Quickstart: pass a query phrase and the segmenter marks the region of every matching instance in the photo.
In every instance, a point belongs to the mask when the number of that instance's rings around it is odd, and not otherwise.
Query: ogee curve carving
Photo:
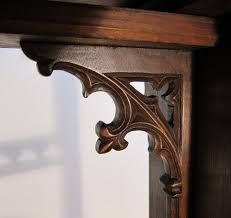
[[[88,97],[91,93],[99,91],[104,91],[110,94],[116,105],[116,114],[112,122],[107,124],[100,120],[96,126],[96,132],[99,138],[96,144],[96,150],[100,153],[106,153],[113,149],[118,151],[124,149],[128,146],[128,142],[124,138],[130,131],[141,130],[146,132],[153,137],[153,142],[150,146],[149,151],[155,150],[154,151],[165,158],[169,164],[172,179],[169,179],[164,189],[167,193],[173,197],[177,197],[181,191],[180,185],[181,177],[181,173],[179,165],[178,148],[177,137],[174,131],[165,119],[158,105],[158,99],[154,96],[147,96],[143,95],[136,90],[128,83],[139,80],[149,82],[154,82],[156,89],[160,89],[165,83],[181,78],[175,75],[156,75],[157,78],[153,80],[154,75],[152,75],[145,73],[132,73],[116,72],[102,74],[72,63],[60,61],[43,61],[38,63],[38,69],[42,75],[47,76],[51,74],[55,70],[63,70],[73,75],[81,80],[83,87],[83,96]],[[175,89],[167,96],[170,102],[174,102],[176,94]],[[156,82],[158,77],[159,82]]]
[[[54,70],[62,70],[71,74],[80,79],[83,86],[83,96],[88,97],[91,93],[99,91],[107,92],[111,96],[115,103],[116,107],[116,113],[112,122],[107,124],[99,120],[96,126],[96,132],[99,138],[96,144],[96,150],[102,154],[110,151],[113,149],[118,151],[124,149],[128,146],[128,142],[124,138],[129,132],[139,130],[147,132],[149,134],[151,141],[149,149],[150,152],[155,152],[167,161],[169,169],[169,176],[165,178],[162,176],[161,180],[165,186],[164,191],[173,198],[178,199],[182,191],[181,182],[181,173],[179,152],[181,144],[181,129],[180,125],[181,109],[181,78],[179,74],[161,74],[118,72],[99,73],[90,69],[78,65],[69,61],[64,61],[58,58],[53,59],[41,57],[38,54],[32,55],[29,48],[22,46],[25,54],[32,59],[36,61],[40,73],[45,76],[51,75]],[[143,95],[129,84],[135,81],[139,81],[151,84],[152,88],[159,91],[165,84],[169,84],[166,92],[162,97],[167,102],[169,106],[173,107],[173,119],[170,124],[165,118],[159,106],[159,100],[157,96],[151,95]]]

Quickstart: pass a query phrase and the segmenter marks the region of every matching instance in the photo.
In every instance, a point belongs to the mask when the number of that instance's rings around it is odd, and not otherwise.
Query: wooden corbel
[[[71,74],[81,80],[83,87],[83,96],[88,97],[92,92],[102,91],[106,92],[111,96],[115,103],[116,107],[116,113],[114,119],[111,123],[107,124],[100,120],[96,126],[96,132],[99,138],[96,144],[96,151],[101,154],[108,152],[113,149],[118,151],[126,148],[129,144],[124,138],[128,132],[139,130],[147,132],[149,136],[149,150],[150,154],[159,155],[163,160],[166,166],[166,172],[159,178],[164,186],[163,190],[169,196],[168,211],[171,211],[171,218],[180,218],[180,207],[182,199],[182,192],[184,188],[182,186],[182,160],[183,162],[182,133],[183,97],[183,83],[189,85],[188,81],[189,77],[181,72],[174,72],[172,69],[167,73],[160,72],[154,73],[138,71],[134,72],[119,71],[115,72],[99,72],[91,68],[91,56],[89,63],[82,63],[82,59],[87,58],[88,55],[93,55],[96,63],[101,58],[98,56],[102,55],[102,65],[108,65],[104,59],[107,55],[117,57],[121,56],[123,52],[118,49],[107,47],[54,45],[38,43],[22,43],[21,46],[24,52],[28,57],[37,62],[39,72],[44,76],[50,76],[54,70],[62,70]],[[137,58],[142,57],[142,52],[150,56],[148,49],[144,50],[128,48],[120,48],[123,49],[128,49],[127,56],[132,51]],[[131,85],[132,82],[145,82],[146,86],[146,93],[142,94]],[[170,64],[163,59],[159,65],[169,68]],[[165,109],[165,113],[161,107],[160,101],[164,101]],[[157,59],[163,58],[160,50]],[[189,66],[190,61],[186,58],[186,66]],[[161,95],[157,95],[163,88],[166,87]],[[190,103],[189,95],[184,96],[188,98],[187,103]],[[185,73],[190,75],[190,71]],[[185,63],[185,58],[183,53],[184,61]],[[119,63],[123,65],[123,61]]]

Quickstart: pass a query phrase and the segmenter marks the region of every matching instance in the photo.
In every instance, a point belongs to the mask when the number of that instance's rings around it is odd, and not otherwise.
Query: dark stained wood
[[[193,200],[192,198],[191,210],[192,218],[231,218],[231,203],[230,199],[231,193],[231,131],[230,125],[231,121],[231,76],[230,71],[231,67],[230,56],[230,47],[223,47],[219,48],[201,51],[197,54],[195,59],[196,63],[196,67],[195,72],[196,76],[195,81],[195,99],[194,103],[195,113],[194,120],[196,120],[194,127],[195,132],[194,137],[193,165],[192,192]]]
[[[164,169],[164,165],[163,161],[159,156],[152,153],[150,153],[149,156],[149,218],[166,218],[167,216],[171,211],[168,204],[168,196],[163,192],[163,188],[160,181],[160,177],[166,173],[166,170]]]
[[[179,13],[192,14],[194,15],[209,16],[211,17],[220,16],[231,12],[231,1],[229,0],[194,0],[193,2],[185,6],[178,10],[176,11]]]
[[[110,6],[117,7],[126,6],[128,1],[130,0],[59,0],[57,1],[64,2],[81,3],[87,4],[100,5]],[[31,0],[27,0],[29,1]],[[35,1],[37,0],[33,0]]]
[[[131,131],[142,130],[149,134],[150,144],[149,148],[150,156],[150,218],[187,218],[188,196],[188,173],[190,148],[191,84],[191,52],[187,51],[176,51],[170,50],[114,47],[92,46],[68,46],[37,43],[22,43],[22,48],[26,55],[37,62],[40,73],[45,76],[49,76],[56,69],[63,70],[77,77],[82,81],[84,89],[83,93],[85,97],[96,91],[103,91],[107,92],[111,95],[115,102],[117,110],[116,115],[112,123],[106,124],[101,121],[97,124],[96,131],[99,137],[96,148],[99,153],[105,153],[111,150],[123,150],[129,145],[124,139],[125,135]],[[135,81],[144,82],[149,86],[146,90],[146,95],[141,94],[129,84]],[[163,105],[159,104],[160,98],[164,101]],[[160,97],[155,97],[156,93],[161,93]],[[167,85],[166,91],[161,90]],[[161,107],[165,105],[166,112]]]
[[[192,78],[191,80],[192,67],[191,63],[192,59],[190,54],[184,57],[187,61],[187,64],[181,72],[183,80],[182,83],[183,85],[181,90],[182,102],[181,108],[182,106],[181,112],[178,118],[176,117],[172,119],[177,120],[181,123],[179,143],[181,145],[178,151],[181,157],[181,161],[182,185],[182,192],[179,202],[175,201],[167,196],[164,196],[160,191],[160,181],[158,185],[157,180],[161,175],[168,174],[169,169],[164,160],[159,159],[157,156],[150,153],[149,158],[149,163],[150,199],[150,218],[162,218],[171,217],[177,212],[172,208],[166,211],[165,209],[166,207],[169,209],[169,205],[179,204],[179,209],[178,213],[180,218],[187,218],[189,214],[188,215],[189,201],[188,202],[189,194],[189,177],[190,175],[189,170],[191,158],[191,111],[192,107],[191,100],[191,95],[192,87],[191,89]],[[146,93],[150,95],[154,93],[151,86],[147,82],[146,87]],[[161,181],[162,181],[168,178],[162,178]],[[175,66],[180,63],[175,62]]]
[[[175,9],[181,8],[185,5],[186,5],[193,1],[194,0],[144,0],[139,0],[139,5],[138,3],[137,8],[140,8],[148,10],[154,10],[161,11],[172,12],[177,10]],[[131,2],[133,2],[132,0]]]
[[[194,141],[192,147],[193,157],[191,186],[192,188],[191,197],[192,195],[190,213],[192,218],[231,218],[231,203],[230,199],[231,193],[231,129],[231,79],[230,68],[231,70],[230,53],[231,46],[230,39],[230,33],[231,15],[218,18],[221,23],[219,30],[221,38],[218,48],[199,50],[195,53],[194,64],[194,99],[193,103],[194,107],[193,127],[194,131],[193,137]]]
[[[27,2],[1,3],[0,8],[0,47],[19,47],[20,41],[33,41],[48,42],[52,43],[56,42],[68,44],[83,44],[114,45],[142,47],[165,47],[170,48],[211,46],[215,46],[218,37],[216,31],[216,24],[213,19],[204,17],[199,17],[176,14],[138,10],[105,7],[101,6],[85,5],[67,3],[53,2],[35,2],[29,1]]]

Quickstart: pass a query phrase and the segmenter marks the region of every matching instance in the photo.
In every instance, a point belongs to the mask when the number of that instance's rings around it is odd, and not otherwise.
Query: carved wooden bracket
[[[174,200],[171,207],[174,212],[170,217],[179,217],[179,201],[182,191],[182,171],[180,163],[181,162],[182,140],[181,128],[182,106],[182,78],[181,74],[153,74],[141,72],[132,73],[126,72],[114,72],[100,73],[85,67],[81,66],[73,60],[66,61],[61,51],[57,54],[44,55],[40,50],[38,45],[34,45],[30,43],[23,43],[22,48],[25,54],[32,59],[37,62],[38,70],[44,76],[50,76],[54,70],[62,70],[71,74],[80,79],[83,85],[83,96],[88,97],[91,93],[99,91],[104,91],[110,94],[116,105],[116,114],[113,121],[109,124],[99,121],[96,127],[96,132],[99,138],[96,144],[96,150],[102,154],[110,151],[113,149],[118,151],[124,149],[128,146],[128,142],[124,138],[126,134],[132,131],[141,130],[148,133],[150,141],[149,151],[154,152],[162,157],[167,163],[169,170],[169,175],[163,175],[160,180],[164,185],[164,191]],[[130,83],[136,81],[145,82],[150,90],[143,94],[136,90]],[[167,106],[168,117],[166,117],[160,107],[160,100],[163,100]],[[166,90],[159,97],[152,93],[159,92],[164,86]]]

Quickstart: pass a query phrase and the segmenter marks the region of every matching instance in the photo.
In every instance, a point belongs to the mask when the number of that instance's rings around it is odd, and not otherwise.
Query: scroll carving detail
[[[171,126],[164,117],[158,105],[158,100],[156,96],[149,96],[143,95],[130,85],[130,82],[139,81],[150,82],[157,91],[168,82],[170,85],[164,97],[168,103],[170,105],[174,107],[174,117],[178,117],[177,113],[179,113],[179,87],[180,79],[179,75],[154,75],[146,73],[133,73],[115,72],[102,74],[72,63],[59,61],[44,61],[42,62],[38,62],[38,67],[41,74],[47,76],[51,74],[53,70],[63,70],[73,75],[81,80],[83,87],[83,96],[88,97],[91,93],[99,91],[104,91],[110,94],[116,105],[116,114],[114,119],[111,123],[107,124],[102,121],[99,121],[96,126],[96,132],[99,138],[96,144],[96,149],[98,153],[105,153],[110,151],[113,149],[118,151],[124,149],[128,146],[128,142],[124,138],[130,131],[141,130],[146,132],[152,137],[152,143],[150,143],[149,151],[154,151],[165,158],[169,164],[172,179],[169,179],[164,190],[173,197],[177,197],[181,193],[180,185],[181,172],[179,165],[178,149],[179,141],[179,126]]]
[[[37,62],[38,68],[40,73],[45,76],[51,75],[54,70],[63,70],[79,78],[83,86],[83,96],[88,97],[91,93],[99,91],[107,92],[111,96],[115,103],[116,107],[116,113],[112,122],[107,124],[99,120],[96,126],[96,132],[99,138],[96,144],[96,151],[102,154],[110,151],[113,149],[117,151],[125,149],[129,143],[124,139],[127,133],[138,130],[144,131],[148,133],[150,137],[150,142],[149,151],[154,152],[163,157],[168,163],[170,173],[169,177],[162,176],[161,180],[165,186],[164,191],[173,198],[178,199],[182,191],[181,182],[180,154],[181,146],[181,123],[180,119],[181,115],[181,84],[182,82],[180,74],[161,74],[118,72],[99,73],[71,62],[55,59],[35,57],[31,57],[30,51],[24,50],[26,54]],[[161,96],[172,110],[171,120],[167,120],[159,107],[159,101],[158,97],[149,93],[145,95],[137,91],[130,83],[135,81],[139,81],[147,83],[155,90],[159,91],[164,85],[168,84],[167,91]]]

